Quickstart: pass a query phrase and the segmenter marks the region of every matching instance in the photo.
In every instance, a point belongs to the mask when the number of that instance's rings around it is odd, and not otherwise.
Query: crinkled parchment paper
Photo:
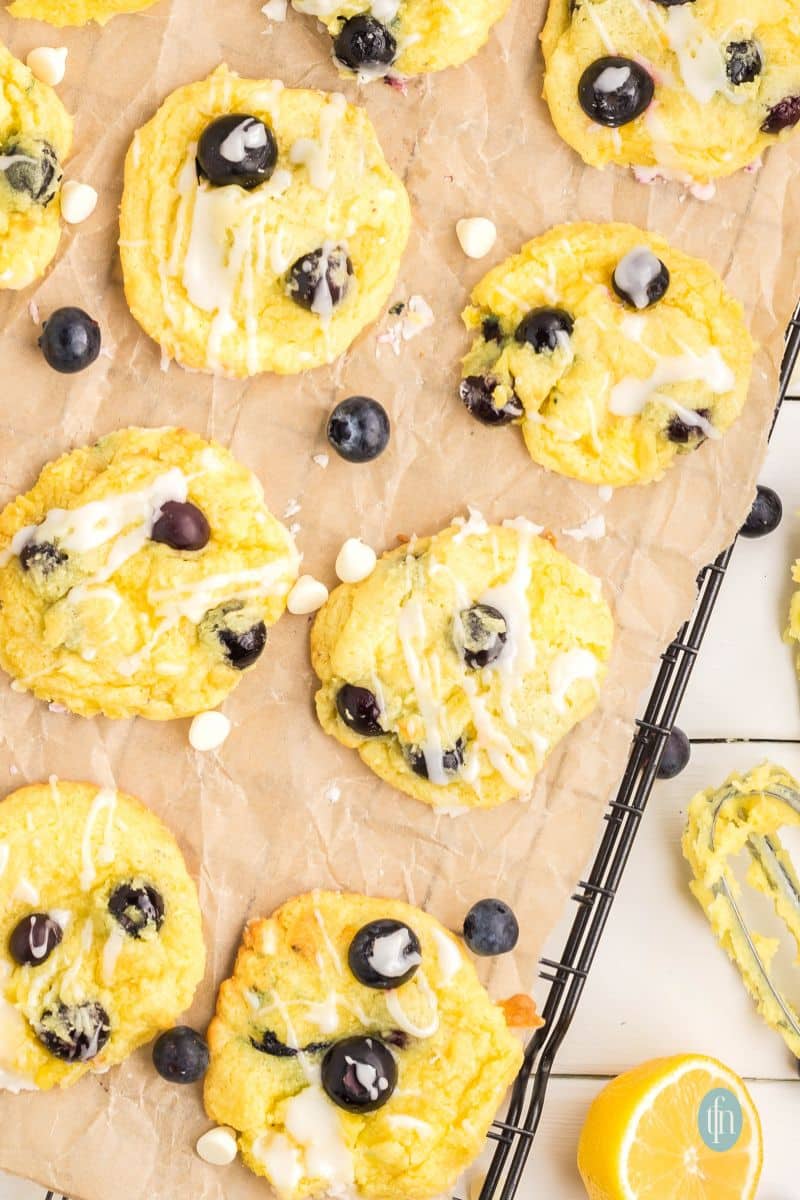
[[[125,424],[182,424],[220,439],[259,475],[277,516],[295,499],[305,568],[334,585],[333,562],[343,538],[359,534],[379,550],[395,545],[397,535],[435,532],[471,503],[495,520],[522,513],[556,532],[560,547],[603,579],[619,627],[611,668],[597,712],[556,748],[529,801],[457,818],[436,814],[384,785],[350,752],[324,736],[313,719],[307,619],[286,615],[271,634],[268,651],[225,706],[235,727],[219,756],[198,756],[187,747],[187,722],[84,720],[57,712],[0,682],[0,784],[5,791],[50,775],[115,783],[151,805],[176,832],[199,882],[209,949],[209,971],[188,1019],[203,1028],[212,1012],[216,983],[229,971],[243,922],[307,888],[336,887],[407,897],[457,929],[470,902],[497,893],[515,904],[523,931],[519,954],[494,966],[494,995],[533,985],[537,953],[592,852],[604,803],[621,773],[637,708],[659,653],[692,607],[697,571],[728,542],[749,508],[775,397],[783,330],[800,289],[800,263],[793,236],[800,207],[800,139],[774,150],[761,170],[722,183],[710,203],[696,200],[676,185],[639,186],[626,172],[588,170],[555,135],[542,100],[537,38],[546,0],[516,2],[479,56],[462,68],[411,83],[405,96],[377,82],[362,91],[338,78],[314,22],[291,13],[285,24],[270,25],[254,0],[163,0],[145,13],[115,19],[103,29],[59,31],[2,17],[2,37],[21,58],[39,43],[70,46],[68,74],[60,93],[77,116],[76,149],[66,175],[92,183],[101,194],[97,213],[78,230],[66,230],[57,264],[40,287],[0,298],[0,501],[30,487],[45,460]],[[435,325],[395,352],[380,336],[394,319],[385,315],[335,366],[294,379],[264,376],[242,384],[160,367],[160,350],[141,334],[125,308],[115,245],[124,153],[135,130],[173,87],[205,75],[222,60],[244,75],[342,90],[368,107],[387,153],[412,194],[414,229],[393,300],[423,294],[435,313]],[[723,442],[706,445],[653,486],[620,490],[604,505],[596,489],[548,474],[532,464],[515,429],[488,430],[471,420],[456,398],[458,362],[468,343],[458,317],[471,287],[485,269],[552,224],[574,218],[633,221],[663,233],[684,250],[710,258],[745,304],[761,346],[747,410]],[[85,1200],[234,1200],[268,1194],[267,1185],[236,1165],[223,1170],[202,1164],[192,1147],[206,1126],[198,1087],[172,1088],[155,1075],[147,1048],[106,1075],[87,1078],[68,1092],[0,1098],[0,1166]],[[333,456],[324,470],[311,457],[326,450],[323,422],[335,401],[359,391],[379,398],[389,409],[394,431],[388,451],[371,466],[354,467]],[[107,354],[82,376],[59,377],[42,364],[28,305],[33,299],[44,316],[59,304],[80,304],[101,320]],[[483,263],[466,260],[454,237],[458,217],[490,215],[500,230],[497,247]],[[561,534],[603,510],[607,536],[581,543]],[[342,790],[337,803],[325,797],[332,782]]]

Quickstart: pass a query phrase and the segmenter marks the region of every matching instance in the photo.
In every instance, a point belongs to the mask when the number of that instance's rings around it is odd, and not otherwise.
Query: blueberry
[[[730,42],[726,49],[726,73],[731,83],[736,86],[752,82],[760,75],[763,69],[763,61],[759,45],[753,40]]]
[[[387,1046],[376,1037],[353,1036],[334,1044],[325,1055],[321,1068],[321,1081],[326,1094],[336,1105],[350,1112],[364,1113],[377,1110],[389,1100],[397,1084],[397,1067],[392,1053]]]
[[[32,539],[21,550],[19,556],[20,563],[23,569],[45,577],[49,576],[68,560],[68,554],[50,542],[38,542]]]
[[[159,1074],[169,1082],[182,1084],[195,1082],[203,1077],[208,1068],[210,1059],[208,1047],[202,1036],[188,1026],[182,1025],[162,1033],[153,1045],[152,1056],[154,1065]]]
[[[277,162],[278,148],[273,132],[259,119],[247,114],[228,114],[212,120],[204,129],[197,146],[197,172],[215,186],[237,185],[249,191],[270,178]]]
[[[334,309],[345,298],[353,272],[353,265],[344,246],[339,245],[321,247],[301,256],[290,267],[287,278],[287,292],[291,299],[300,306],[322,317],[329,317]]]
[[[390,424],[388,416],[382,405],[369,397],[353,396],[339,403],[330,415],[327,426],[327,438],[331,445],[342,458],[353,463],[362,463],[372,461],[384,451],[390,439]]]
[[[8,164],[0,170],[10,188],[34,203],[46,207],[57,194],[62,178],[62,172],[54,149],[49,143],[41,139],[31,138],[5,144],[0,149],[0,155]]]
[[[463,765],[464,759],[464,740],[460,737],[454,747],[442,752],[442,768],[445,774],[456,775]],[[411,770],[420,777],[428,779],[429,775],[427,760],[424,751],[420,746],[413,745],[404,747],[404,755]]]
[[[291,1047],[280,1041],[272,1030],[265,1030],[258,1039],[251,1039],[251,1044],[255,1049],[274,1057],[295,1057],[300,1053],[299,1049]],[[329,1048],[331,1042],[312,1042],[302,1047],[302,1053],[307,1054],[321,1052]]]
[[[466,665],[472,669],[479,669],[485,667],[496,660],[502,652],[507,639],[508,629],[507,623],[502,613],[491,605],[477,604],[457,614],[455,629],[455,642],[460,649]]]
[[[417,935],[408,925],[393,919],[380,919],[368,923],[357,932],[350,945],[348,953],[348,963],[352,973],[358,981],[368,987],[378,989],[394,989],[409,981],[416,972],[421,962],[421,947]]]
[[[679,727],[674,727],[666,741],[656,774],[657,778],[664,780],[672,779],[682,772],[689,762],[691,751],[690,741],[685,733]]]
[[[559,308],[551,307],[538,307],[529,311],[518,324],[514,336],[518,343],[530,345],[537,354],[553,352],[571,336],[574,328],[574,321],[570,314]]]
[[[189,502],[167,501],[161,508],[150,535],[152,540],[167,545],[176,550],[196,551],[205,547],[210,537],[210,529],[208,521],[203,512],[195,505]]]
[[[784,130],[795,126],[800,120],[800,95],[786,97],[771,108],[761,127],[762,131],[771,134],[777,134]]]
[[[615,292],[625,303],[638,310],[645,309],[660,301],[667,292],[670,282],[670,273],[666,265],[646,246],[639,246],[628,252],[619,262],[612,276],[612,285]]]
[[[150,884],[138,883],[125,883],[118,886],[111,895],[108,902],[108,910],[129,937],[137,939],[147,930],[159,931],[164,921],[164,901],[157,889]]]
[[[491,341],[499,342],[503,339],[499,319],[493,316],[488,316],[482,321],[481,330],[484,340],[488,342]]]
[[[470,415],[483,424],[490,426],[503,426],[521,418],[524,414],[523,404],[514,393],[501,408],[496,407],[493,401],[494,394],[499,382],[491,376],[474,375],[463,378],[459,387],[459,396]]]
[[[463,935],[468,948],[475,954],[481,956],[492,956],[510,952],[516,946],[519,936],[519,926],[515,914],[509,906],[499,899],[487,898],[477,902],[471,907],[464,920]]]
[[[775,491],[762,485],[758,485],[753,503],[749,514],[739,533],[746,538],[758,538],[774,531],[781,522],[783,510],[781,500]]]
[[[101,334],[99,324],[80,308],[70,306],[57,309],[43,324],[43,330],[38,343],[49,366],[61,373],[76,373],[90,366],[98,357],[101,347]]]
[[[579,101],[585,113],[597,124],[611,128],[622,126],[636,119],[648,108],[654,97],[654,81],[647,71],[634,60],[616,56],[606,56],[595,61],[584,71],[579,83],[578,92]]]
[[[670,7],[681,6],[688,3],[694,3],[696,0],[655,0],[655,2],[663,7]]]
[[[63,931],[60,925],[47,913],[32,913],[20,920],[12,931],[9,941],[9,951],[13,959],[20,965],[38,966],[45,961],[62,940]]]
[[[382,736],[386,732],[382,727],[380,721],[381,711],[375,695],[367,688],[346,684],[340,688],[336,698],[337,711],[343,722],[357,733],[366,737]]]
[[[240,599],[224,602],[206,613],[200,625],[199,631],[201,639],[217,648],[221,647],[227,665],[238,670],[243,670],[254,664],[263,651],[267,640],[267,629],[263,620],[253,621],[251,612]]]
[[[387,66],[393,62],[397,53],[397,42],[386,26],[369,15],[360,14],[345,21],[334,41],[334,56],[345,66],[355,71],[365,67],[376,66]]]
[[[699,442],[705,440],[705,435],[699,426],[690,424],[681,419],[678,415],[673,415],[668,422],[666,429],[666,435],[671,442],[678,444],[687,444],[692,438],[697,438]],[[703,409],[697,410],[697,415],[707,421],[710,416],[710,409]]]
[[[108,1041],[111,1031],[109,1015],[98,1001],[85,1001],[75,1005],[67,1005],[61,1002],[43,1012],[34,1029],[36,1037],[52,1055],[66,1062],[84,1062],[94,1059]]]

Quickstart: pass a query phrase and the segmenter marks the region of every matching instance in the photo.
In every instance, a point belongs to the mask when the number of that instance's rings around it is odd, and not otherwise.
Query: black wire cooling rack
[[[577,907],[560,959],[540,959],[541,977],[551,983],[542,1015],[545,1023],[527,1045],[523,1065],[512,1091],[506,1121],[494,1121],[488,1135],[496,1145],[478,1200],[514,1200],[539,1126],[555,1057],[573,1019],[649,799],[666,741],[672,730],[733,552],[735,542],[699,573],[697,602],[693,614],[661,657],[661,665],[643,715],[638,718],[625,773],[604,817],[607,824],[587,879],[580,882],[572,898]],[[773,427],[800,355],[800,307],[789,324]],[[69,1200],[48,1190],[44,1200]]]
[[[506,1121],[495,1121],[488,1135],[496,1145],[478,1200],[514,1200],[539,1125],[555,1057],[573,1019],[649,799],[666,740],[672,730],[733,552],[735,541],[698,575],[698,595],[694,612],[661,657],[661,665],[642,717],[638,719],[625,772],[605,815],[606,826],[587,879],[581,881],[572,898],[577,907],[560,959],[540,959],[540,976],[551,983],[542,1014],[545,1022],[528,1044],[522,1069],[513,1088]],[[800,307],[789,324],[773,427],[800,355]]]

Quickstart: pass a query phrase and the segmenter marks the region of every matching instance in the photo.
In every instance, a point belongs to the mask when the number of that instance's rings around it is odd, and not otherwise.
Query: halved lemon
[[[762,1167],[762,1135],[758,1114],[742,1080],[719,1061],[700,1055],[680,1055],[649,1061],[617,1077],[602,1090],[592,1104],[581,1133],[578,1152],[578,1167],[590,1200],[753,1200]]]

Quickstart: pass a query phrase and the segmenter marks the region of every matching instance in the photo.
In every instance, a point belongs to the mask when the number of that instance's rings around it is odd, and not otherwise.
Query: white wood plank
[[[1,1172],[0,1173],[0,1200],[44,1200],[45,1192],[39,1187]]]
[[[793,663],[794,651],[781,639],[788,622],[788,609],[792,588],[790,576],[791,563],[800,556],[800,473],[797,466],[797,451],[800,446],[800,403],[792,400],[783,406],[760,480],[775,489],[783,501],[784,517],[776,532],[759,540],[740,539],[720,595],[705,642],[686,695],[679,722],[691,737],[740,737],[800,738],[800,691]]]
[[[554,1078],[551,1083],[534,1154],[530,1160],[518,1193],[519,1200],[587,1200],[576,1166],[577,1145],[581,1127],[591,1102],[606,1080]],[[800,1096],[800,1085],[783,1082],[748,1081],[748,1086],[761,1118],[765,1142],[764,1168],[758,1195],[760,1200],[798,1200],[796,1146],[797,1107]]]
[[[699,789],[720,784],[731,771],[746,769],[769,756],[800,778],[800,745],[715,744],[695,746],[689,767],[673,781],[657,782],[575,1019],[556,1061],[560,1073],[612,1075],[652,1056],[695,1050],[719,1057],[742,1076],[796,1079],[795,1064],[783,1042],[760,1019],[736,971],[714,939],[702,911],[688,890],[689,871],[680,848],[687,801]],[[547,956],[558,957],[575,906],[571,907],[547,945]]]

